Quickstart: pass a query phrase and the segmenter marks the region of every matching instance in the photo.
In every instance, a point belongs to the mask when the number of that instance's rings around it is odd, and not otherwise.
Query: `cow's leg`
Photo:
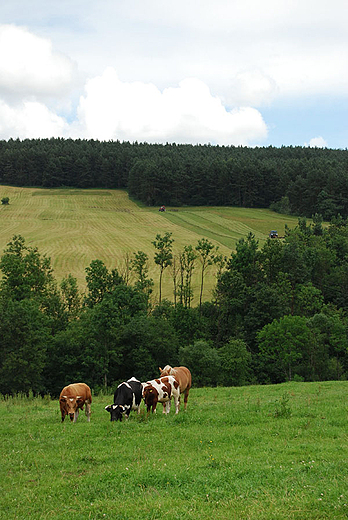
[[[78,407],[74,414],[74,417],[73,422],[77,422],[76,421],[79,415],[79,409]]]
[[[184,401],[184,410],[186,410],[188,398],[189,393],[189,389],[188,388],[185,392]]]
[[[163,402],[163,414],[167,413],[166,412],[166,404],[167,403]]]
[[[171,404],[171,400],[168,400],[166,403],[166,414],[169,414],[170,412]]]
[[[88,402],[84,403],[86,404],[85,409],[85,413],[87,417],[87,421],[90,422],[91,410],[91,404]]]
[[[175,409],[175,411],[176,409],[175,414],[178,414],[180,406],[180,396],[177,398],[174,397]]]

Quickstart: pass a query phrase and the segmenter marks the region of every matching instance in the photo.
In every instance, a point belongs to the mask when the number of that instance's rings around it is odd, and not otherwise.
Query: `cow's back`
[[[168,365],[162,370],[160,369],[161,373],[161,377],[170,375],[175,377],[175,378],[179,383],[181,393],[190,389],[192,385],[192,378],[190,370],[186,366],[174,367],[174,368]]]
[[[83,383],[75,383],[65,386],[61,392],[60,397],[64,396],[71,397],[75,397],[80,396],[86,401],[92,402],[92,399],[90,387],[87,384]]]
[[[127,381],[127,382],[131,388],[134,396],[134,405],[139,406],[141,402],[142,398],[142,393],[143,387],[140,381],[139,381],[134,378],[131,379]]]

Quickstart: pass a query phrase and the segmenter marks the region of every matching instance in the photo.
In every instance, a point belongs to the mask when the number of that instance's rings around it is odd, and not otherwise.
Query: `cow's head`
[[[105,410],[109,412],[110,414],[110,419],[111,421],[115,421],[120,420],[121,422],[124,414],[125,414],[126,410],[124,406],[120,405],[113,404],[105,407]]]
[[[159,366],[160,375],[161,377],[171,375],[172,367],[170,365],[166,365],[163,369],[160,367]]]
[[[73,421],[76,413],[78,409],[82,407],[84,403],[84,399],[80,396],[73,397],[69,396],[64,396],[64,395],[60,397],[60,404],[64,407],[66,415],[70,415],[70,420]]]
[[[143,397],[144,401],[147,405],[151,405],[154,401],[157,401],[158,397],[158,392],[153,386],[149,385],[150,386],[145,386],[143,389]]]

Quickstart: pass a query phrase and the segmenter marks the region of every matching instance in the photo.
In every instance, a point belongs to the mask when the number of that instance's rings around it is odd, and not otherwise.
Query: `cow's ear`
[[[85,402],[84,398],[83,398],[79,396],[76,398],[76,401],[78,405],[83,404],[84,404],[84,400]]]
[[[113,406],[109,405],[105,407],[105,410],[109,412],[111,412],[112,407]]]

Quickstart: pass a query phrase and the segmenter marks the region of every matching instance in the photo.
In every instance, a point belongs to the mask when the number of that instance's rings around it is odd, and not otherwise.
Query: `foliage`
[[[90,308],[101,302],[106,294],[110,294],[116,286],[122,283],[123,281],[115,268],[110,272],[101,260],[95,260],[91,262],[90,266],[86,268],[87,295],[85,298],[85,302]]]
[[[191,345],[179,349],[180,364],[186,366],[190,367],[190,369],[194,383],[200,386],[215,386],[217,382],[217,377],[216,377],[220,370],[221,362],[217,350],[213,348],[211,344],[203,340],[197,340]]]
[[[128,188],[131,196],[148,205],[168,205],[177,206],[190,205],[229,206],[273,208],[277,211],[310,217],[319,212],[327,222],[339,214],[348,217],[348,197],[347,150],[336,150],[302,147],[246,147],[199,145],[130,143],[117,141],[101,142],[94,140],[57,139],[33,139],[0,141],[0,183],[21,186],[39,186],[49,188],[65,186],[76,188]]]
[[[270,371],[269,366],[273,364],[274,378],[278,372],[281,381],[287,380],[291,381],[294,367],[303,358],[305,350],[311,342],[310,332],[305,318],[298,316],[285,316],[278,320],[273,320],[273,322],[264,326],[262,330],[257,335],[259,348],[260,364],[268,366],[268,371]]]
[[[9,199],[10,201],[9,197],[3,197],[1,200],[1,204],[4,205],[8,205],[9,203]]]
[[[201,264],[201,285],[200,292],[199,305],[201,308],[202,302],[203,291],[204,277],[208,266],[212,265],[215,259],[218,249],[218,245],[216,248],[208,239],[203,238],[198,241],[198,243],[195,248],[198,254],[199,259]]]
[[[70,319],[73,319],[78,317],[82,309],[82,297],[78,287],[76,278],[75,278],[70,274],[65,277],[60,284],[60,288],[61,290],[63,303]]]
[[[7,292],[11,298],[18,300],[18,301],[34,297],[43,298],[49,294],[55,287],[55,282],[49,258],[40,256],[37,248],[33,248],[25,245],[25,239],[19,235],[15,235],[8,244],[0,260],[0,268],[3,274],[1,282],[1,290]]]
[[[135,272],[137,279],[136,277],[135,287],[144,292],[144,293],[149,301],[152,290],[154,284],[152,279],[148,277],[148,255],[142,251],[138,251],[137,253],[133,253],[133,257],[130,262],[130,269]]]
[[[162,280],[163,272],[168,266],[172,265],[172,257],[173,259],[172,250],[172,245],[174,241],[171,237],[172,233],[167,232],[162,236],[159,234],[156,235],[156,239],[152,243],[156,249],[154,259],[155,263],[160,267],[159,295],[159,303],[161,303],[162,295]]]
[[[193,271],[195,267],[195,262],[197,255],[191,245],[185,246],[183,250],[179,255],[179,261],[180,279],[178,287],[178,291],[179,301],[181,305],[184,305],[184,307],[191,307],[191,302],[193,297],[192,282],[192,277]]]
[[[30,389],[35,392],[41,392],[45,390],[44,379],[45,370],[47,366],[47,357],[50,353],[50,331],[48,319],[41,311],[37,302],[29,299],[18,300],[6,298],[0,298],[0,393],[7,394],[21,392],[28,393]]]
[[[245,342],[239,339],[231,339],[229,342],[218,350],[220,361],[220,368],[218,382],[223,386],[239,386],[243,385],[248,381],[250,376],[251,354],[247,349]]]
[[[49,258],[40,255],[37,249],[27,246],[23,237],[15,235],[0,258],[0,265],[3,275],[0,283],[1,347],[2,393],[12,393],[22,391],[49,392],[56,395],[65,384],[78,380],[88,380],[94,389],[111,387],[132,376],[147,379],[158,376],[158,366],[181,363],[188,366],[194,376],[194,386],[238,385],[250,383],[279,383],[291,379],[310,381],[348,378],[348,298],[344,288],[348,288],[347,237],[348,222],[341,218],[319,228],[320,218],[312,224],[301,218],[294,229],[288,229],[283,240],[266,240],[261,247],[252,233],[241,239],[219,273],[213,300],[192,307],[191,277],[198,251],[188,244],[182,251],[180,279],[177,285],[179,301],[163,300],[153,308],[149,296],[151,287],[147,254],[141,251],[133,255],[134,283],[121,277],[116,269],[109,270],[101,260],[94,260],[86,270],[87,292],[83,299],[79,291],[76,279],[70,274],[57,286]],[[173,258],[171,233],[158,234],[154,243],[160,268],[168,267]],[[202,240],[201,245],[207,245],[206,265],[213,260],[211,242]]]
[[[274,412],[274,417],[279,418],[290,418],[292,413],[291,408],[289,403],[290,399],[289,393],[288,392],[284,392],[280,399],[278,400],[277,405]]]

